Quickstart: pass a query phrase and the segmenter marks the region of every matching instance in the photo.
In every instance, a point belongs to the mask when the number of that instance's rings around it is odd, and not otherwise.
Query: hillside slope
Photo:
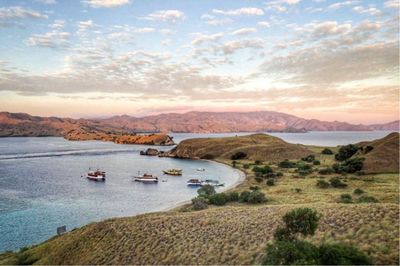
[[[399,172],[399,132],[394,132],[383,138],[376,140],[367,142],[363,142],[356,144],[361,150],[354,156],[365,158],[363,169],[364,172],[369,173],[389,173],[387,172],[395,173]],[[373,149],[369,151],[371,148],[367,148],[367,145]]]
[[[243,152],[247,154],[247,159],[274,162],[286,159],[297,159],[313,153],[304,146],[295,144],[290,144],[276,137],[264,134],[252,134],[254,135],[219,138],[202,138],[185,140],[179,143],[171,152],[173,156],[181,158],[210,158],[230,159],[232,155],[238,152]]]
[[[396,120],[388,123],[382,124],[375,124],[369,126],[374,130],[386,130],[399,131],[400,127],[400,120]]]

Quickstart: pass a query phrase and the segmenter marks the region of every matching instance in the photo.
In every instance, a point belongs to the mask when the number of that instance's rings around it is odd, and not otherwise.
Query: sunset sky
[[[336,120],[357,123],[380,123],[399,119],[399,0],[384,1],[276,0],[272,1],[210,0],[195,1],[183,0],[160,1],[128,0],[53,0],[11,1],[0,0],[0,111],[21,112],[45,116],[95,117],[125,114],[140,116],[165,112],[208,111],[242,111],[267,110],[284,112],[304,117],[331,121]]]

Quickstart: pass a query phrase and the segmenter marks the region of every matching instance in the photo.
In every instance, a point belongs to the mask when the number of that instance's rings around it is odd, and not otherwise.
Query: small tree
[[[202,197],[197,197],[192,199],[192,206],[193,210],[202,210],[208,208],[208,202],[206,198]]]
[[[214,186],[207,184],[205,185],[203,185],[199,190],[198,188],[197,192],[199,196],[208,197],[215,194],[216,192]]]
[[[238,201],[239,200],[239,196],[238,192],[237,192],[233,191],[235,192],[230,192],[227,196],[228,200],[232,202]]]
[[[240,152],[237,152],[231,156],[231,160],[239,160],[243,159],[247,157],[247,154],[243,152],[239,151]]]
[[[358,151],[358,147],[357,146],[353,144],[348,144],[350,145],[343,146],[339,149],[338,154],[335,155],[335,159],[339,161],[344,161],[350,158]]]
[[[330,149],[328,148],[324,148],[326,149],[323,149],[321,153],[325,155],[332,155],[333,153],[334,152]]]
[[[330,183],[332,187],[338,188],[342,188],[347,187],[347,184],[343,183],[340,179],[339,177],[334,177],[330,179]]]
[[[324,180],[318,180],[316,184],[316,186],[323,189],[328,188],[329,188],[330,184]]]
[[[269,178],[266,183],[268,186],[274,186],[275,185],[275,181],[274,178]]]
[[[217,193],[209,197],[209,202],[214,205],[221,206],[225,205],[227,201],[227,197],[225,193]]]
[[[359,195],[364,193],[364,190],[360,189],[361,188],[356,188],[353,193],[357,195]]]
[[[286,236],[289,239],[295,239],[296,235],[300,234],[304,236],[313,235],[317,229],[320,216],[316,211],[309,208],[297,208],[287,213],[283,216],[283,220],[285,224],[282,230],[285,230]]]
[[[349,194],[341,194],[339,202],[342,203],[352,203],[352,196]]]

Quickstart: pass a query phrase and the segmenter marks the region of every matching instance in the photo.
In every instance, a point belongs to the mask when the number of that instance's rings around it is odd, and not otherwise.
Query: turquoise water
[[[226,166],[211,162],[140,156],[139,151],[148,147],[135,145],[119,145],[114,143],[94,141],[72,142],[59,138],[0,138],[0,251],[13,250],[43,241],[55,235],[57,226],[66,225],[68,230],[93,222],[112,217],[129,216],[166,209],[180,202],[193,198],[197,193],[195,188],[186,187],[186,181],[190,178],[210,178],[217,179],[229,186],[239,179],[238,173]],[[168,181],[155,184],[145,184],[132,181],[132,176],[139,171],[152,173]],[[107,180],[103,183],[92,182],[81,176],[87,172],[89,167],[101,169],[107,171]],[[184,173],[183,177],[162,175],[162,170],[170,168],[182,168]],[[196,168],[205,168],[206,172],[198,172]],[[172,147],[155,147],[161,149],[169,149]]]

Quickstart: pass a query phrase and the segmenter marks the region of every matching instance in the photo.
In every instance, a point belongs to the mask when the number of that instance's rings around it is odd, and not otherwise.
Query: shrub
[[[329,183],[324,180],[317,180],[316,186],[320,188],[323,188],[324,189],[329,187],[330,185]]]
[[[347,184],[343,183],[340,179],[339,177],[334,177],[329,180],[332,187],[338,188],[342,188],[347,187]]]
[[[311,165],[306,164],[302,162],[298,162],[296,165],[297,169],[300,170],[306,170],[304,171],[310,170],[312,169]]]
[[[254,191],[252,191],[248,196],[247,202],[250,203],[254,204],[266,202],[267,200],[265,196],[265,194],[258,190]]]
[[[339,161],[344,161],[350,158],[358,151],[358,147],[357,146],[353,144],[348,144],[350,145],[343,146],[339,149],[338,154],[335,155],[335,159]]]
[[[281,172],[277,172],[276,175],[278,177],[282,177],[283,175],[283,173]]]
[[[269,173],[273,173],[273,171],[271,167],[269,166],[260,167],[258,166],[254,166],[252,170],[254,172],[257,174],[258,173],[260,175],[265,175]]]
[[[285,228],[287,231],[288,235],[293,235],[300,234],[304,236],[310,235],[314,235],[315,232],[318,226],[319,218],[320,220],[320,215],[315,210],[308,208],[298,208],[288,212],[283,216],[283,220],[285,224]]]
[[[294,162],[292,162],[286,159],[286,160],[283,161],[278,164],[279,167],[282,168],[294,168],[296,167],[296,163]]]
[[[359,171],[363,168],[363,164],[364,158],[354,158],[344,161],[346,162],[334,164],[332,167],[333,169],[336,173],[354,173]]]
[[[275,184],[275,180],[273,178],[269,178],[266,183],[268,186],[274,186]]]
[[[320,169],[318,172],[319,174],[324,175],[328,175],[333,173],[334,171],[332,168],[328,167],[326,168]]]
[[[318,248],[314,245],[310,243],[304,241],[300,241],[296,240],[291,242],[287,241],[278,241],[273,244],[268,245],[266,249],[266,255],[261,263],[264,265],[318,265]]]
[[[326,149],[323,149],[321,153],[325,155],[332,155],[333,153],[334,152],[330,149],[328,148],[324,148]]]
[[[248,202],[249,194],[250,196],[250,191],[244,191],[240,193],[239,197],[239,201],[242,202]]]
[[[238,161],[232,161],[232,165],[235,169],[236,168],[237,162]]]
[[[247,154],[243,152],[239,151],[240,152],[237,152],[231,156],[231,160],[238,160],[243,159],[247,157]]]
[[[259,165],[262,163],[260,160],[256,160],[254,163],[254,164]]]
[[[227,200],[233,202],[237,201],[239,200],[239,196],[238,192],[229,192],[231,193],[227,194]]]
[[[256,175],[255,180],[260,183],[261,182],[263,181],[263,178],[259,176],[257,176]]]
[[[197,197],[192,199],[192,206],[193,210],[202,210],[207,208],[208,206],[208,202],[206,198],[202,197]]]
[[[352,196],[349,194],[341,194],[339,202],[342,203],[352,203]]]
[[[378,201],[375,197],[371,196],[361,196],[358,200],[358,202],[363,203],[377,203]]]
[[[249,169],[250,167],[250,165],[248,164],[244,164],[243,167],[245,169]]]
[[[359,195],[364,193],[364,191],[362,189],[358,188],[357,188],[352,192],[355,194]]]
[[[300,159],[303,161],[307,162],[311,162],[309,163],[313,162],[315,160],[315,156],[313,155],[309,155]]]
[[[210,196],[209,199],[210,204],[217,205],[217,206],[221,206],[225,205],[227,201],[227,197],[225,193],[217,193],[215,194]]]
[[[319,261],[321,265],[371,265],[372,263],[371,259],[358,249],[354,247],[342,244],[324,244],[319,247]]]
[[[366,153],[367,153],[373,150],[374,149],[373,146],[368,145],[367,147],[366,145],[365,152]]]
[[[205,155],[201,157],[201,159],[212,160],[216,157],[215,156],[211,154],[205,154]]]
[[[313,163],[313,165],[319,165],[322,163],[318,160],[314,160]]]
[[[302,190],[300,188],[296,188],[293,190],[297,193],[301,193]]]
[[[207,184],[205,185],[204,185],[200,188],[197,190],[198,195],[200,196],[207,197],[212,195],[216,193],[214,186]]]

